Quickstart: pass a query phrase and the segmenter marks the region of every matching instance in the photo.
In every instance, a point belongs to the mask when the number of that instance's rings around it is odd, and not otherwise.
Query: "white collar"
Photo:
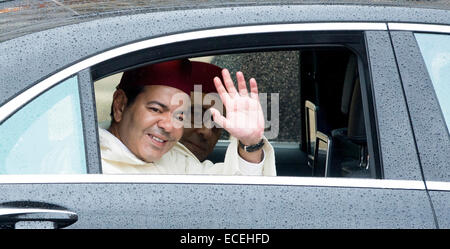
[[[99,127],[99,138],[100,142],[101,154],[102,159],[103,159],[137,165],[144,165],[148,163],[136,157],[127,147],[127,146],[122,143],[122,141],[112,134],[107,130]]]

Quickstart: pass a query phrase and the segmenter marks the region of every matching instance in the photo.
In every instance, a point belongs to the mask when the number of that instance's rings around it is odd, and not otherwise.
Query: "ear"
[[[113,116],[114,122],[115,122],[119,123],[122,119],[123,115],[123,112],[127,104],[127,98],[125,93],[122,89],[118,89],[114,92],[113,97],[113,101],[112,105],[113,111]]]

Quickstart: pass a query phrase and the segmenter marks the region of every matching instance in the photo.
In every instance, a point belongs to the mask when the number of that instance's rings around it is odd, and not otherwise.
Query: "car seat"
[[[333,165],[331,166],[330,173],[331,176],[351,177],[359,177],[363,178],[370,177],[370,173],[368,169],[368,159],[367,140],[365,130],[364,116],[360,84],[357,68],[357,59],[355,55],[351,55],[349,59],[343,89],[341,105],[341,109],[342,113],[348,116],[348,122],[347,127],[332,130],[331,134],[333,142]]]

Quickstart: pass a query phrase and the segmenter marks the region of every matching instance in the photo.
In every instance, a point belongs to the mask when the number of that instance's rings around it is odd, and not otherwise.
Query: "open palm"
[[[237,72],[236,76],[238,84],[238,92],[236,89],[231,78],[228,69],[221,70],[224,82],[224,86],[219,77],[214,77],[214,83],[218,93],[226,109],[226,118],[217,110],[211,107],[214,121],[215,122],[229,132],[231,136],[233,136],[240,140],[244,145],[250,145],[258,143],[262,138],[264,131],[264,116],[258,95],[258,90],[256,81],[253,77],[249,80],[250,88],[250,94],[247,90],[245,78],[242,72]]]

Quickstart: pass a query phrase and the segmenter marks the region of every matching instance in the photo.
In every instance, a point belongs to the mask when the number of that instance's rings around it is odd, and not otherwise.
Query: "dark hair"
[[[130,86],[122,88],[117,88],[117,90],[119,89],[123,90],[127,98],[127,106],[129,106],[134,103],[134,102],[136,98],[143,90],[145,86],[139,85],[134,85]],[[112,123],[114,121],[113,112],[113,104],[111,104],[111,111],[110,113]]]

